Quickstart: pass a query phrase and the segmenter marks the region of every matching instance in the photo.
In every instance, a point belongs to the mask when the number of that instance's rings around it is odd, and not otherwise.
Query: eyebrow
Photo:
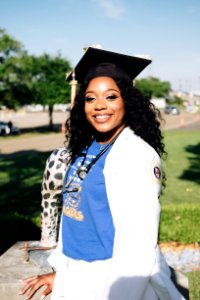
[[[113,88],[111,89],[105,90],[105,92],[114,91],[120,93],[120,90],[117,90]],[[96,91],[90,90],[88,91],[86,91],[85,94],[89,93],[93,93]]]

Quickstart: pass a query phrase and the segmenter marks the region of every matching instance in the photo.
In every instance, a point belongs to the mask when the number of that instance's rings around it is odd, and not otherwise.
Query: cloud
[[[118,2],[120,1],[112,0],[91,0],[94,2],[98,4],[104,11],[107,16],[111,18],[118,19],[122,16],[124,12],[124,8],[121,3]]]

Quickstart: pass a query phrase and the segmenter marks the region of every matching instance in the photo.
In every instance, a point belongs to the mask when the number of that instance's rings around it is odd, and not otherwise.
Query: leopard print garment
[[[63,183],[69,162],[70,158],[68,150],[65,148],[59,148],[54,150],[47,160],[43,177],[41,193],[42,195],[42,200],[41,207],[42,205],[41,222],[41,245],[48,247],[55,246],[57,242],[60,220],[62,204],[62,193]]]

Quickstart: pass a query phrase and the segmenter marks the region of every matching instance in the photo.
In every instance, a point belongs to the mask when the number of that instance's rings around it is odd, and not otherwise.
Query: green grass
[[[191,300],[200,300],[200,271],[196,272],[186,273],[187,278],[188,276],[189,283],[190,299]]]
[[[189,243],[200,242],[200,132],[196,131],[167,131],[165,134],[165,142],[168,155],[167,159],[164,163],[164,167],[167,179],[166,183],[166,187],[161,197],[161,215],[159,235],[159,242],[165,242],[176,241],[185,244]],[[189,280],[190,300],[200,300],[200,271],[197,272],[185,273]]]
[[[185,203],[190,204],[200,204],[200,139],[200,131],[167,131],[165,134],[165,138],[166,148],[168,155],[167,159],[164,163],[164,168],[166,173],[167,179],[167,186],[163,194],[161,199],[161,203],[168,204],[177,204],[177,205]]]
[[[185,244],[200,243],[200,204],[181,204],[177,205],[169,204],[167,205],[163,205],[162,208],[160,223],[159,237],[159,241],[163,243],[164,242],[176,241]]]
[[[41,152],[33,151],[28,153],[16,156],[12,155],[0,155],[0,187],[1,191],[0,196],[0,229],[1,227],[0,236],[0,254],[2,253],[15,242],[21,240],[32,240],[40,238],[40,228],[41,197],[40,193],[41,187],[41,181],[46,159],[50,152],[45,153]]]
[[[161,209],[162,207],[159,238],[161,242],[174,241],[186,243],[200,242],[200,161],[200,133],[197,131],[169,131],[165,133],[165,142],[168,155],[167,159],[164,162],[164,169],[167,177],[166,186],[161,197]]]

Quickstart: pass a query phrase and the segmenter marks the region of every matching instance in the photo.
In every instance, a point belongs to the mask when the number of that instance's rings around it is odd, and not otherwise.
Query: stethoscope
[[[73,188],[72,190],[68,190],[69,187],[77,175],[82,182],[86,177],[92,167],[99,158],[111,147],[116,140],[120,133],[110,142],[110,143],[106,145],[96,157],[86,166],[84,164],[86,159],[88,147],[87,148],[86,153],[82,154],[83,156],[84,154],[84,158],[82,161],[80,166],[77,170],[73,175],[69,182],[66,183],[63,188],[63,193],[68,192],[78,192],[79,189],[77,188]],[[69,171],[70,169],[70,165],[69,167],[65,177],[66,179],[68,176]]]
[[[86,166],[84,166],[85,161],[87,153],[86,153],[83,161],[82,162],[81,166],[78,168],[77,173],[78,177],[82,180],[84,180],[88,173],[91,168],[95,163],[107,150],[114,142],[114,139],[113,141],[106,145],[96,157]]]

